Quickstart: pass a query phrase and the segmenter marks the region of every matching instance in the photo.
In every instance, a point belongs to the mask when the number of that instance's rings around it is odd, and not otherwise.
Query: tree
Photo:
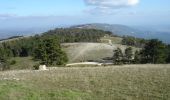
[[[160,41],[156,39],[153,39],[151,40],[147,43],[142,51],[142,62],[145,63],[152,63],[156,64],[161,63],[165,63],[166,59],[166,50],[165,46],[166,48],[165,44]]]
[[[66,53],[61,50],[61,47],[59,43],[56,38],[46,38],[42,40],[41,40],[38,46],[34,51],[34,58],[40,60],[41,62],[41,64],[52,65],[60,65],[64,64],[68,61],[68,57],[67,59]]]
[[[136,64],[140,64],[141,62],[141,55],[140,51],[136,51],[134,57],[134,63]]]
[[[114,62],[117,66],[117,64],[121,64],[122,63],[123,55],[122,50],[120,48],[116,48],[118,49],[114,50],[113,60],[113,64]]]
[[[6,70],[10,68],[10,66],[8,64],[7,59],[7,55],[4,49],[2,48],[0,48],[0,70]]]
[[[167,53],[166,51],[167,54],[166,63],[170,63],[170,45],[167,45]]]
[[[167,63],[170,63],[170,54],[169,54],[166,60]]]
[[[122,37],[123,39],[122,38],[122,43],[123,45],[134,46],[142,48],[144,47],[145,43],[147,43],[147,40],[143,39],[130,36],[126,36]]]
[[[125,59],[124,57],[125,62],[130,63],[131,63],[133,58],[133,54],[132,47],[129,47],[125,49]]]

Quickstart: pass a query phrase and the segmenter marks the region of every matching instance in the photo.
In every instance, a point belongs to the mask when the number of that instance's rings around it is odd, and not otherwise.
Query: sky
[[[94,23],[104,23],[113,24],[136,25],[169,25],[170,21],[170,0],[0,0],[0,29],[15,28],[25,28],[55,26],[73,25],[77,24]]]

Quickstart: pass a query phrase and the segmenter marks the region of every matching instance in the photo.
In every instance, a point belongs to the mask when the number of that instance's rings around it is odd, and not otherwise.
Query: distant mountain
[[[120,36],[124,36],[125,35],[148,39],[155,38],[159,39],[166,43],[170,43],[170,26],[130,26],[115,24],[105,24],[96,23],[92,24],[87,24],[71,26],[71,28],[81,28],[94,29],[98,29],[106,31],[111,31],[112,33]],[[51,29],[55,29],[57,26],[53,25],[55,26],[48,26],[38,27],[34,27],[16,28],[4,28],[0,27],[0,39],[4,39],[8,38],[12,36],[28,36],[42,33],[47,31]],[[67,26],[61,25],[63,26],[58,26],[58,28],[61,27],[68,27],[68,24]]]
[[[29,36],[41,33],[46,31],[48,30],[44,30],[44,31],[40,29],[0,29],[0,39],[6,39],[13,36]]]
[[[148,26],[148,29],[144,28],[140,27],[142,28],[131,27],[123,25],[115,24],[102,24],[96,23],[94,24],[90,24],[78,25],[70,27],[72,28],[84,28],[91,29],[91,28],[103,30],[107,31],[111,31],[114,34],[121,36],[132,36],[140,38],[150,39],[155,38],[159,39],[166,43],[170,43],[170,32],[159,31],[155,29],[150,29],[150,31]]]
[[[31,36],[36,34],[40,34],[49,30],[56,28],[58,26],[44,26],[40,27],[31,27],[17,28],[19,27],[15,28],[14,27],[12,28],[4,28],[0,27],[0,39],[4,39],[14,36]]]
[[[71,28],[83,28],[92,29],[90,28],[105,30],[106,31],[110,31],[114,33],[112,34],[117,34],[122,36],[125,35],[131,35],[129,34],[135,35],[141,33],[140,31],[124,25],[112,24],[114,25],[108,24],[85,24],[83,25],[72,26]]]
[[[6,39],[13,36],[31,36],[36,34],[40,34],[49,30],[51,30],[57,28],[65,28],[70,26],[68,25],[43,25],[45,26],[41,25],[43,26],[36,26],[28,27],[26,26],[22,27],[22,28],[18,26],[14,27],[4,27],[0,26],[0,39]]]

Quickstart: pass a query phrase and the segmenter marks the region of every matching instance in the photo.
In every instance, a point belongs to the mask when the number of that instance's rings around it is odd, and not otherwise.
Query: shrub
[[[14,61],[13,59],[10,63],[10,65],[15,65],[16,63],[15,59]]]
[[[39,70],[39,64],[37,64],[33,66],[34,71],[35,70]]]

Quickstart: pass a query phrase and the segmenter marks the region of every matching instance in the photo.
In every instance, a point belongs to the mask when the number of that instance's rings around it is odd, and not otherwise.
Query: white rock
[[[47,70],[47,69],[46,65],[40,65],[39,68],[39,70]]]

